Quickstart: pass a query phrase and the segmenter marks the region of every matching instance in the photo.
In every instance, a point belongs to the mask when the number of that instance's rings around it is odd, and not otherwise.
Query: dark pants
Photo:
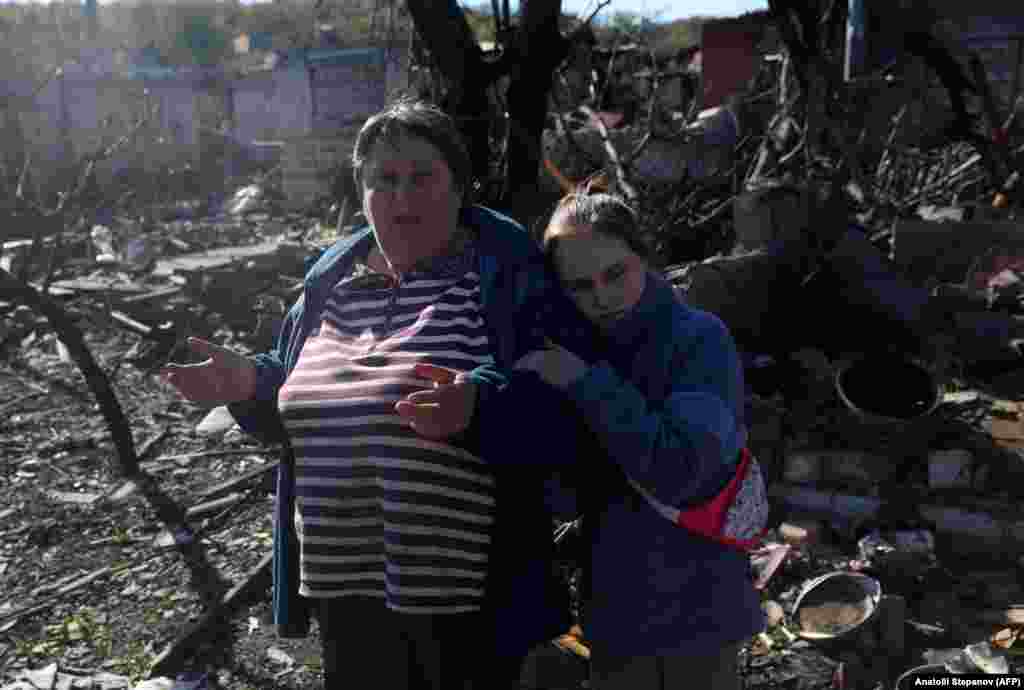
[[[596,690],[682,690],[688,688],[699,688],[703,690],[739,690],[737,659],[740,643],[725,645],[717,654],[697,655],[661,655],[626,659],[594,653],[591,666],[591,689]]]
[[[492,646],[484,644],[488,631],[484,624],[483,614],[473,613],[438,615],[398,613],[387,609],[383,600],[366,597],[342,597],[320,600],[318,606],[325,690],[472,690],[483,686],[478,679],[487,669],[486,653]]]

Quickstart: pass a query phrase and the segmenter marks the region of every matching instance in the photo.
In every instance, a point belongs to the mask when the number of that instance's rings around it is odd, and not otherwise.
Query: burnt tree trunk
[[[537,200],[538,176],[543,154],[542,137],[554,71],[567,55],[570,41],[559,32],[558,23],[561,11],[561,0],[531,0],[522,3],[521,20],[499,60],[490,64],[485,61],[462,12],[455,0],[409,0],[409,8],[418,33],[450,86],[448,98],[443,105],[448,113],[456,118],[470,148],[476,179],[486,182],[490,176],[490,122],[492,115],[486,90],[503,75],[511,77],[508,98],[509,119],[508,168],[500,199],[490,200],[520,220],[528,223],[540,210]]]
[[[408,7],[420,39],[429,51],[436,67],[442,73],[449,86],[447,97],[441,105],[456,120],[470,150],[474,178],[484,181],[489,175],[489,111],[486,93],[492,78],[484,63],[482,53],[460,7],[455,0],[409,0]]]
[[[554,71],[568,54],[570,42],[559,32],[558,21],[561,11],[561,0],[529,0],[522,3],[522,21],[514,45],[508,47],[512,63],[510,67],[511,80],[508,94],[509,114],[508,170],[503,193],[503,204],[512,212],[523,219],[532,218],[545,209],[537,207],[542,202],[538,193],[538,175],[543,159],[543,135]]]
[[[118,455],[120,475],[128,477],[137,475],[139,471],[138,460],[130,427],[107,376],[95,361],[85,342],[83,333],[70,319],[61,307],[29,285],[19,280],[0,268],[0,295],[13,297],[47,318],[57,335],[66,346],[72,358],[79,368],[105,419]]]

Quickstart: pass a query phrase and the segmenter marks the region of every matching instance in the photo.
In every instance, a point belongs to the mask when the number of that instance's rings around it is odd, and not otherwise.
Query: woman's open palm
[[[202,339],[191,337],[187,342],[192,351],[208,358],[202,362],[194,364],[168,364],[161,372],[162,378],[172,384],[187,400],[202,404],[219,405],[247,400],[254,396],[256,385],[256,367],[251,360],[231,350]]]

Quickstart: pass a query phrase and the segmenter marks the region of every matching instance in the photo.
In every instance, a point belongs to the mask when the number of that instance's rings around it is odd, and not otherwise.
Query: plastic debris
[[[1,690],[52,690],[55,686],[57,679],[58,671],[58,667],[56,663],[52,663],[42,668],[33,670],[27,669],[22,671],[15,679],[14,685],[6,686]]]
[[[132,690],[173,690],[174,686],[174,680],[164,677],[160,677],[158,678],[148,679],[135,686]]]
[[[208,681],[208,674],[195,672],[181,673],[174,679],[163,677],[148,679],[135,686],[132,690],[208,690],[209,686]]]
[[[787,544],[770,543],[751,553],[750,562],[753,575],[755,588],[759,590],[763,589],[776,571],[790,553],[792,546]]]
[[[213,436],[227,432],[235,426],[236,422],[226,406],[219,406],[212,409],[196,427],[195,433],[201,436]]]
[[[172,531],[166,528],[161,531],[153,541],[154,546],[160,548],[167,548],[175,546],[181,546],[189,544],[193,542],[195,538],[194,534],[188,527],[182,526]]]
[[[91,687],[97,690],[128,690],[131,685],[130,679],[128,677],[105,672],[100,672],[95,674],[89,679],[92,683]]]
[[[291,656],[279,648],[272,646],[267,649],[267,656],[270,661],[276,664],[288,667],[294,665],[295,661]]]
[[[74,361],[66,345],[59,339],[55,339],[55,345],[57,354],[60,361],[64,363],[70,364]]]
[[[962,658],[966,662],[967,673],[978,672],[989,674],[1009,674],[1009,666],[1006,658],[996,654],[991,644],[986,641],[967,646],[963,651]]]
[[[248,185],[237,190],[231,199],[227,202],[225,210],[232,215],[242,215],[260,211],[264,209],[263,198],[263,190],[257,185]]]
[[[99,263],[117,263],[118,257],[114,242],[114,237],[113,233],[109,227],[102,225],[95,225],[91,231],[91,237],[93,244],[97,251],[96,260]]]

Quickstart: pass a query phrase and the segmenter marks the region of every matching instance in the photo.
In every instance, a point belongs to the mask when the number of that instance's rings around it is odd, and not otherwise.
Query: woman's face
[[[393,268],[401,274],[421,260],[441,254],[447,246],[455,230],[461,201],[460,192],[455,186],[453,176],[440,151],[430,142],[416,137],[402,136],[393,142],[381,141],[373,146],[363,167],[361,181],[364,214],[374,229],[379,247]]]
[[[642,258],[632,251],[625,242],[616,237],[594,232],[589,226],[573,230],[567,234],[553,233],[559,238],[555,250],[555,260],[563,287],[581,312],[599,327],[607,330],[632,309],[641,298],[646,282],[646,267]]]

